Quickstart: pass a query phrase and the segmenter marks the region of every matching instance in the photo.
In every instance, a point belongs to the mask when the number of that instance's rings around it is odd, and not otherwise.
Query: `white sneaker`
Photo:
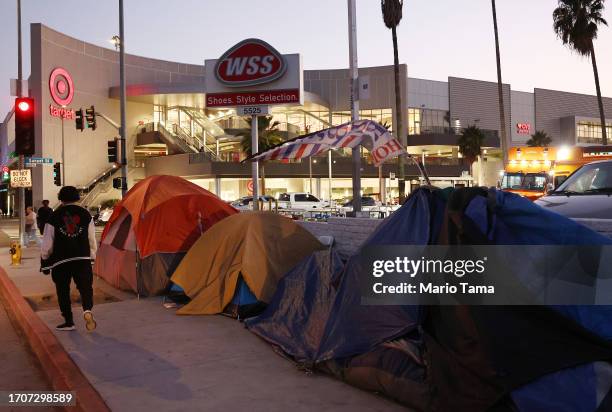
[[[94,319],[93,313],[89,310],[85,310],[83,316],[86,323],[85,325],[87,330],[89,331],[93,331],[96,327],[97,325]]]

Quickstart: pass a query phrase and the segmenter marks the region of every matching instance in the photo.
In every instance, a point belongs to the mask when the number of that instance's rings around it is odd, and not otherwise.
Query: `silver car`
[[[558,188],[535,201],[535,203],[547,209],[571,218],[612,219],[612,160],[608,160],[590,163],[583,166],[570,175]]]

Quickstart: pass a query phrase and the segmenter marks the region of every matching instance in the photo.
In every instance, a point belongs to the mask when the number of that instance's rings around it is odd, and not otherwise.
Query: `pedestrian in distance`
[[[37,220],[37,216],[32,207],[26,207],[25,224],[25,233],[26,247],[34,240],[36,236],[34,226]]]
[[[41,235],[44,235],[44,228],[54,210],[49,206],[49,200],[42,200],[42,206],[38,209],[37,220],[37,225]]]
[[[75,329],[71,307],[70,294],[71,279],[75,283],[81,297],[86,330],[91,331],[97,327],[92,311],[93,303],[93,282],[92,263],[96,256],[97,248],[94,223],[90,213],[84,208],[76,204],[80,199],[78,190],[73,186],[65,186],[59,191],[58,198],[61,204],[51,215],[45,226],[41,250],[41,271],[46,274],[51,273],[55,285],[60,310],[65,322],[57,326],[57,330],[67,331]]]

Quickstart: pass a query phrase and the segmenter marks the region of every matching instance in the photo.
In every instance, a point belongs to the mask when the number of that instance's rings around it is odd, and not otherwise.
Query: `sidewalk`
[[[136,299],[135,295],[115,290],[100,279],[95,279],[96,303],[94,310],[98,324],[96,331],[87,333],[81,320],[81,308],[74,307],[77,332],[54,332],[66,350],[113,411],[239,411],[312,411],[383,411],[406,410],[395,403],[323,375],[309,375],[299,370],[290,362],[275,353],[270,346],[249,332],[236,320],[221,316],[176,317],[174,309],[163,308],[161,298]],[[0,250],[0,262],[22,293],[34,307],[40,310],[36,313],[52,329],[62,320],[54,302],[54,286],[50,278],[39,273],[38,248],[25,249],[24,265],[19,268],[10,268],[7,248]]]

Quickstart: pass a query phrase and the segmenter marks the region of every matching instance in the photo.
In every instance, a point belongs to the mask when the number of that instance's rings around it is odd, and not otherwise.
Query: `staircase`
[[[141,129],[145,132],[157,132],[161,141],[167,145],[169,154],[186,153],[198,153],[205,152],[210,157],[215,160],[217,160],[216,151],[212,150],[204,141],[203,136],[193,136],[186,130],[177,124],[172,124],[169,128],[164,124],[160,122],[156,123],[148,123]],[[213,140],[216,145],[216,139]]]
[[[184,107],[180,107],[180,110],[186,114],[189,117],[204,130],[205,138],[205,144],[216,144],[216,140],[221,137],[225,135],[225,131],[217,124],[208,118],[205,114],[200,111],[190,108]]]
[[[112,180],[120,169],[120,167],[115,163],[85,185],[79,188],[81,196],[81,205],[86,208],[90,206],[98,195],[102,193],[106,193],[110,190],[112,190]]]

